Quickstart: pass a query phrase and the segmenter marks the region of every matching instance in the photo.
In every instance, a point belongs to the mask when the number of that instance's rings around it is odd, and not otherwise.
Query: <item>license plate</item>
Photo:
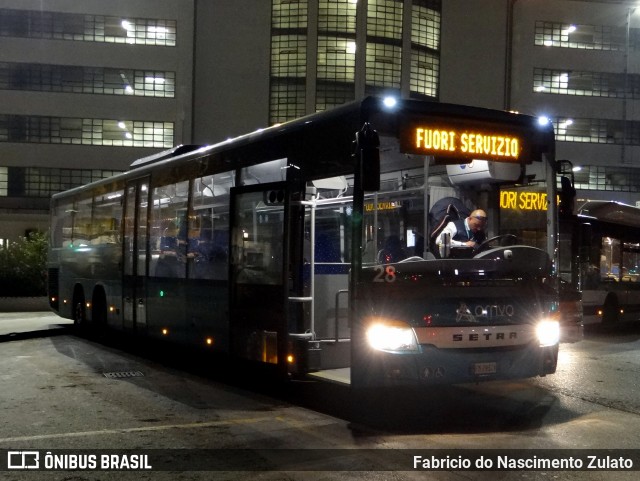
[[[473,369],[475,375],[493,374],[497,372],[497,367],[496,362],[488,362],[484,363],[475,363]]]

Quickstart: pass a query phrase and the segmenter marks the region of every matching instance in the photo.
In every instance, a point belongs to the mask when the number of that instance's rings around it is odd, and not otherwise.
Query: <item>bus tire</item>
[[[83,329],[87,327],[86,306],[84,295],[81,287],[76,287],[73,297],[73,314],[72,312],[74,324],[75,328]]]
[[[618,322],[619,318],[619,306],[617,296],[610,294],[606,299],[603,307],[603,311],[602,324],[608,326],[614,325]]]

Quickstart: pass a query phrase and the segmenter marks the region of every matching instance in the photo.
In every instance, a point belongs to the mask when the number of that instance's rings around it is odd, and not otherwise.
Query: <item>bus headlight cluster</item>
[[[559,343],[560,335],[560,326],[558,321],[552,320],[541,320],[536,327],[536,334],[541,347],[552,346]]]
[[[413,329],[406,323],[399,321],[394,321],[379,319],[372,322],[367,329],[366,335],[369,345],[374,349],[382,351],[401,352],[412,351],[416,351],[418,347]]]

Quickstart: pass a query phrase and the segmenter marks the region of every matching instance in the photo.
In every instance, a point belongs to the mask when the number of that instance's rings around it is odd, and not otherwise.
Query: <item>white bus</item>
[[[573,225],[575,246],[571,254],[577,265],[574,271],[578,274],[582,293],[583,315],[584,325],[597,324],[614,325],[620,321],[631,321],[640,320],[640,208],[616,202],[606,201],[588,201],[579,206],[575,219],[571,221]]]

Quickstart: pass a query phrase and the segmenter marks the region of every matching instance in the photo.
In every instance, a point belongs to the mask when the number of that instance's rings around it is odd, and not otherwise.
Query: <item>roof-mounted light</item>
[[[396,106],[397,104],[397,99],[394,97],[390,96],[383,98],[383,104],[388,108],[392,108]]]

